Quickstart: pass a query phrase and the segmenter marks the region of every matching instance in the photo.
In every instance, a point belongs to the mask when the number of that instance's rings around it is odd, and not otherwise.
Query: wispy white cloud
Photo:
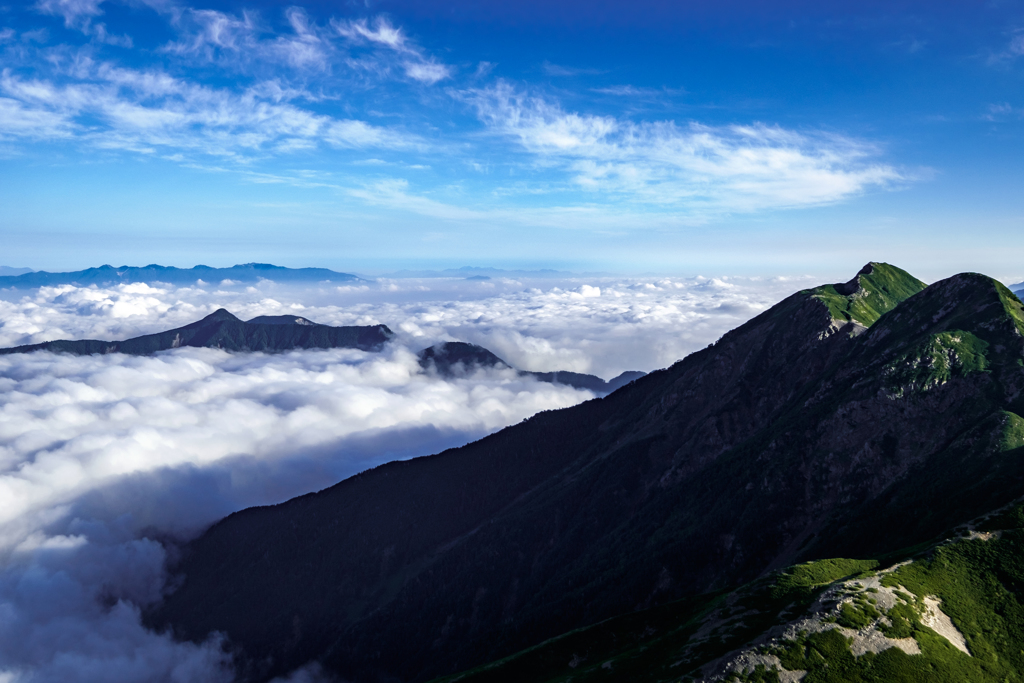
[[[745,211],[818,205],[842,200],[873,187],[890,187],[904,177],[890,165],[871,161],[880,151],[870,144],[827,133],[803,133],[761,124],[715,127],[694,123],[680,125],[671,121],[637,123],[612,117],[566,112],[556,103],[518,91],[503,81],[495,86],[460,93],[491,131],[511,139],[546,164],[565,168],[577,188],[656,205],[720,211]]]
[[[337,117],[324,113],[323,103],[341,100],[347,87],[345,78],[330,75],[333,70],[353,68],[364,76],[367,64],[376,78],[393,76],[431,85],[451,76],[451,69],[426,53],[386,19],[317,25],[301,7],[289,7],[283,12],[289,28],[276,32],[251,11],[237,14],[156,3],[160,12],[180,34],[162,51],[189,64],[197,60],[233,71],[252,70],[253,80],[230,87],[210,85],[198,79],[171,75],[161,67],[128,67],[114,61],[98,61],[93,50],[60,47],[36,50],[35,70],[4,70],[0,79],[0,140],[77,140],[93,147],[159,154],[194,164],[198,156],[215,156],[248,162],[260,156],[284,154],[321,147],[350,149],[425,150],[424,139],[394,127],[385,127],[347,116]],[[102,14],[102,0],[41,0],[38,11],[63,16],[67,24],[99,38],[106,34],[104,26],[93,21]],[[305,80],[312,73],[327,79],[317,92],[310,91]],[[354,56],[348,48],[370,47],[370,53]],[[324,93],[324,84],[329,82],[330,94]]]
[[[0,138],[63,139],[71,137],[75,131],[75,126],[59,113],[48,111],[42,111],[35,107],[28,106],[20,100],[7,97],[0,97]]]
[[[480,61],[478,64],[476,69],[473,74],[473,78],[482,78],[490,74],[494,70],[497,65],[494,63],[487,61]]]
[[[1007,47],[1007,52],[1009,55],[1016,56],[1024,55],[1024,32],[1020,32],[1013,36]]]
[[[40,0],[36,4],[37,10],[46,14],[62,16],[68,28],[81,28],[89,23],[94,18],[103,14],[100,6],[105,0]]]
[[[404,77],[430,85],[451,77],[452,69],[426,53],[401,30],[384,18],[352,20],[331,19],[327,25],[319,25],[300,7],[289,7],[284,13],[291,30],[290,34],[277,34],[254,13],[244,11],[237,15],[214,10],[187,9],[176,13],[174,22],[182,36],[164,47],[165,51],[183,57],[219,63],[225,67],[248,68],[260,64],[281,64],[299,71],[331,72],[339,68],[352,69],[359,73],[372,73],[382,78]],[[366,48],[363,54],[352,54],[360,48]]]
[[[113,35],[108,32],[104,23],[94,23],[93,19],[103,14],[100,6],[106,0],[39,0],[36,4],[36,9],[43,13],[51,15],[62,16],[66,27],[74,29],[91,36],[98,42],[125,47],[132,47],[132,41],[129,36],[123,36]]]
[[[986,60],[989,65],[998,65],[1013,61],[1024,55],[1024,29],[1016,29],[1010,33],[1008,41],[1000,48],[990,52]]]
[[[592,68],[572,67],[556,64],[546,61],[542,63],[541,67],[545,74],[556,77],[569,77],[581,75],[598,75],[606,73],[604,70]]]
[[[450,77],[451,70],[448,66],[434,61],[421,61],[417,62],[404,62],[403,65],[406,75],[414,80],[431,85]]]
[[[681,88],[659,88],[639,87],[631,85],[616,85],[599,88],[593,88],[592,91],[597,93],[622,97],[656,98],[681,95],[686,93],[686,90]]]
[[[375,25],[371,28],[367,19],[351,20],[332,20],[331,24],[340,35],[352,40],[379,44],[400,52],[414,54],[419,53],[409,42],[402,30],[393,26],[387,19],[381,17],[376,20]]]
[[[984,114],[982,114],[982,119],[993,122],[1004,121],[1011,117],[1019,118],[1024,114],[1024,110],[1015,108],[1007,102],[995,104],[990,104]]]
[[[388,178],[364,184],[360,187],[347,188],[344,190],[348,195],[359,199],[370,205],[382,206],[392,210],[408,211],[419,215],[450,220],[464,220],[483,221],[496,216],[495,212],[480,211],[440,201],[410,192],[408,180],[397,178]]]
[[[255,23],[251,16],[245,11],[240,18],[219,11],[188,9],[178,17],[177,24],[187,24],[186,34],[182,39],[170,43],[163,49],[177,54],[202,53],[212,59],[214,49],[237,51],[250,46],[257,31]]]
[[[260,83],[243,92],[205,86],[173,77],[163,71],[131,69],[84,59],[76,68],[77,78],[60,83],[50,79],[23,79],[5,69],[0,78],[0,136],[45,139],[73,137],[99,147],[147,152],[158,150],[180,151],[234,158],[319,146],[355,148],[422,149],[424,143],[413,135],[351,119],[337,119],[301,108],[286,100],[296,96],[273,81]]]
[[[298,70],[328,71],[339,59],[337,48],[331,42],[327,31],[313,22],[302,8],[290,7],[285,10],[285,17],[291,30],[288,34],[276,34],[261,23],[257,15],[246,11],[236,15],[214,10],[187,9],[176,14],[174,23],[182,34],[180,38],[165,45],[164,51],[181,57],[196,58],[236,68],[256,64],[279,64]]]
[[[392,25],[386,18],[378,17],[372,25],[365,19],[344,21],[332,19],[331,25],[339,35],[356,44],[369,44],[386,48],[399,56],[399,64],[407,77],[416,81],[430,85],[451,77],[452,68],[425,54],[422,49],[409,40],[402,30]]]

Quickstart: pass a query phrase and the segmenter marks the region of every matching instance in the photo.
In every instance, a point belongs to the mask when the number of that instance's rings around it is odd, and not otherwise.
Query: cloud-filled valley
[[[804,326],[825,299],[833,317],[864,323],[953,273],[991,273],[1006,284],[1024,280],[1019,131],[1024,125],[1024,4],[826,3],[640,3],[173,0],[31,0],[0,3],[0,535],[0,683],[229,683],[257,658],[232,626],[205,642],[180,642],[151,624],[187,629],[183,620],[157,618],[202,581],[174,575],[212,524],[253,506],[275,506],[385,465],[454,450],[531,419],[520,428],[447,457],[386,466],[324,496],[345,539],[322,544],[339,555],[302,566],[337,569],[330,591],[381,560],[381,602],[371,605],[362,584],[337,604],[262,587],[315,585],[286,568],[273,576],[256,537],[280,540],[317,526],[301,500],[283,532],[254,531],[241,546],[255,558],[210,563],[211,588],[241,565],[258,578],[224,582],[261,588],[231,613],[252,624],[284,623],[263,642],[288,643],[293,659],[261,654],[270,683],[328,683],[328,670],[353,680],[419,680],[523,651],[620,615],[765,576],[759,548],[839,548],[839,513],[874,510],[873,498],[850,497],[849,481],[886,489],[931,457],[956,491],[968,477],[952,476],[960,442],[933,437],[912,446],[900,400],[923,386],[921,414],[951,434],[974,434],[973,410],[932,410],[942,392],[970,384],[993,407],[986,420],[1024,414],[1008,393],[998,406],[981,384],[1024,385],[1009,339],[949,326],[920,344],[951,341],[948,368],[910,357],[920,334],[906,326],[904,348],[876,342],[899,313],[859,340]],[[401,662],[423,651],[421,675],[334,666],[308,633],[333,647]],[[811,303],[796,295],[748,336],[721,337],[792,295],[832,279],[845,282],[867,261],[859,289],[832,288]],[[565,675],[636,677],[593,649]],[[228,592],[213,589],[180,613],[210,617]],[[937,514],[904,519],[923,528],[940,517],[932,484],[912,493]],[[600,391],[701,354],[604,401]],[[421,468],[437,478],[398,487],[390,473]],[[443,647],[425,636],[413,613],[437,619]],[[397,624],[395,656],[384,656],[381,625]],[[384,542],[365,563],[355,549],[377,532]],[[441,577],[413,592],[408,566]],[[324,618],[300,624],[294,606],[321,606]],[[449,507],[437,538],[430,540],[426,518]],[[872,414],[853,424],[843,411],[862,410],[861,390]],[[338,615],[367,605],[364,614],[340,630]],[[996,286],[1016,325],[1024,312]],[[1022,482],[989,467],[984,481]],[[868,558],[853,544],[830,558]],[[285,605],[258,621],[249,606],[270,606]],[[882,367],[882,389],[860,381]],[[851,444],[850,459],[819,444]]]
[[[179,543],[226,514],[251,505],[270,504],[326,486],[383,461],[432,453],[472,440],[538,412],[576,404],[594,395],[496,369],[446,380],[419,368],[415,352],[438,341],[457,340],[480,343],[521,369],[587,371],[607,378],[631,368],[652,371],[712,342],[723,333],[808,282],[787,280],[597,278],[520,280],[398,279],[338,286],[288,287],[265,281],[251,287],[227,283],[182,287],[136,284],[105,288],[65,286],[3,291],[0,300],[0,347],[63,338],[121,339],[189,323],[222,306],[244,318],[289,312],[334,325],[386,323],[398,334],[380,354],[344,349],[237,355],[213,349],[182,348],[145,358],[115,354],[81,357],[43,353],[0,356],[0,615],[0,681],[93,681],[102,669],[106,680],[229,680],[230,666],[218,644],[181,644],[142,628],[139,614],[168,587],[163,562]]]

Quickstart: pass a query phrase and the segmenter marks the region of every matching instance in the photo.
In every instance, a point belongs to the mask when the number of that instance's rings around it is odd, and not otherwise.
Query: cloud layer
[[[337,325],[387,324],[400,334],[403,342],[415,350],[440,341],[454,339],[481,343],[523,369],[542,371],[569,370],[611,376],[625,370],[649,370],[665,366],[706,344],[808,281],[731,278],[592,278],[561,279],[497,278],[483,282],[452,279],[398,279],[364,283],[296,288],[265,281],[257,286],[202,284],[181,288],[133,284],[104,289],[67,286],[41,288],[27,293],[16,290],[0,291],[0,347],[36,343],[62,338],[122,339],[185,325],[223,306],[244,319],[262,315],[295,313],[322,323]]]
[[[272,283],[176,288],[134,284],[105,289],[65,286],[21,292],[6,289],[0,302],[0,345],[64,337],[122,338],[187,323],[222,305],[244,317],[291,312],[332,324],[387,323],[400,334],[382,355],[340,350],[244,355],[208,349],[180,349],[150,357],[101,356],[77,357],[40,353],[0,357],[0,681],[228,681],[232,671],[219,643],[181,644],[143,629],[138,614],[167,588],[163,565],[176,544],[231,511],[316,490],[382,461],[425,454],[463,443],[540,411],[574,404],[592,395],[494,370],[447,381],[419,370],[414,352],[437,341],[452,339],[481,342],[523,369],[575,369],[609,376],[627,368],[653,369],[701,347],[798,286],[794,282],[711,279],[586,279],[562,280],[394,280],[340,287],[285,288]],[[316,671],[301,671],[295,680],[316,680]]]

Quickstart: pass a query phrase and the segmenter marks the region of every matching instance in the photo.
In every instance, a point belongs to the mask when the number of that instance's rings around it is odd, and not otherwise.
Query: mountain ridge
[[[395,334],[385,325],[337,327],[317,324],[298,316],[261,316],[248,321],[242,321],[222,307],[198,321],[182,327],[120,341],[82,340],[60,340],[0,349],[0,355],[44,351],[82,355],[121,353],[132,355],[146,355],[184,346],[217,348],[232,351],[285,351],[295,349],[326,348],[356,348],[368,351],[377,351]]]
[[[1021,303],[1004,287],[981,275],[955,276],[930,287],[888,264],[872,263],[849,283],[799,291],[708,347],[604,397],[559,411],[545,412],[472,444],[433,456],[380,466],[330,488],[271,508],[254,508],[230,515],[189,546],[174,571],[181,575],[181,586],[147,617],[153,626],[172,626],[179,637],[200,640],[213,630],[229,634],[246,677],[263,681],[312,660],[336,674],[356,681],[425,680],[498,659],[548,638],[619,615],[732,587],[807,558],[886,554],[928,538],[1024,491],[1024,467],[1013,454],[1024,379]]]
[[[216,268],[200,265],[185,269],[154,264],[140,267],[132,266],[115,267],[108,265],[77,271],[65,272],[34,271],[18,275],[0,275],[0,287],[28,288],[69,284],[106,286],[120,284],[143,283],[194,284],[200,279],[214,285],[227,279],[238,282],[256,282],[262,279],[273,280],[277,282],[296,282],[331,281],[346,282],[363,280],[356,275],[319,268],[305,268],[293,269],[270,264],[248,263],[225,268]]]
[[[456,377],[479,368],[507,368],[513,370],[521,376],[532,377],[540,381],[570,386],[574,388],[587,390],[600,394],[610,393],[647,374],[640,371],[626,371],[607,381],[594,375],[565,371],[541,372],[519,370],[487,349],[478,345],[462,342],[451,341],[434,345],[420,351],[418,355],[420,366],[428,371],[433,371],[443,377]]]

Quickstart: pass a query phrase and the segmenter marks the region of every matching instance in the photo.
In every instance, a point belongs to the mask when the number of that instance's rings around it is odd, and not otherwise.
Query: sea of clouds
[[[57,339],[122,339],[188,324],[222,307],[243,318],[290,313],[331,325],[387,324],[397,335],[380,354],[342,348],[255,355],[185,347],[147,357],[112,355],[79,357],[42,352],[0,356],[0,681],[229,681],[233,668],[216,637],[204,644],[180,643],[141,626],[140,611],[159,600],[169,581],[164,567],[179,545],[221,517],[248,506],[275,503],[328,485],[385,461],[424,455],[468,442],[541,411],[569,406],[593,398],[593,394],[492,369],[449,380],[420,370],[415,353],[439,341],[458,340],[481,344],[522,370],[587,372],[609,378],[625,370],[657,370],[714,341],[721,335],[796,290],[814,284],[809,279],[591,278],[577,279],[400,279],[306,286],[198,282],[190,287],[132,284],[105,288],[65,286],[0,291],[0,348]],[[318,672],[302,669],[292,679],[314,680]]]

